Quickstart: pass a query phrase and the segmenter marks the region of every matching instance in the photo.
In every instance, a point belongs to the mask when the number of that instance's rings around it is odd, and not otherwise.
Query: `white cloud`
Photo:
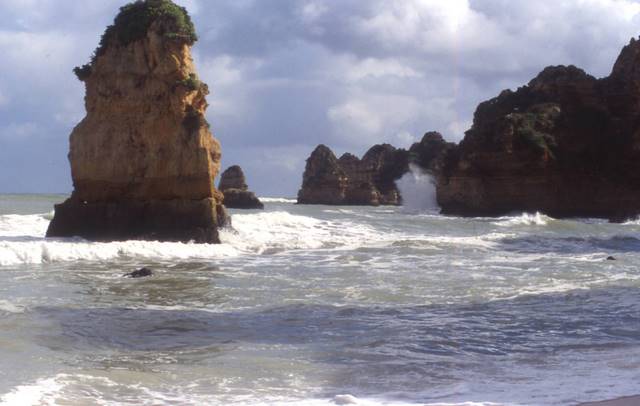
[[[397,147],[403,148],[407,148],[411,146],[415,142],[419,141],[418,138],[407,131],[402,131],[402,132],[395,134],[392,144]]]
[[[327,13],[328,9],[328,5],[323,2],[317,1],[308,1],[302,6],[300,10],[300,14],[302,19],[305,23],[310,23],[314,22]]]
[[[6,126],[0,128],[0,138],[24,138],[33,136],[41,133],[41,129],[37,123],[29,122],[23,123],[12,123]]]
[[[346,70],[345,75],[348,80],[353,81],[360,80],[366,78],[378,78],[386,76],[391,76],[401,78],[417,78],[421,77],[421,74],[408,65],[404,64],[397,60],[390,59],[367,58],[362,60],[355,60]]]
[[[353,144],[360,144],[364,141],[365,143],[378,137],[383,125],[380,115],[364,102],[359,100],[351,100],[340,105],[331,107],[327,112],[327,116],[334,126],[336,132],[346,140],[350,140]]]
[[[8,105],[9,101],[9,98],[3,93],[1,89],[0,90],[0,108],[2,108]]]

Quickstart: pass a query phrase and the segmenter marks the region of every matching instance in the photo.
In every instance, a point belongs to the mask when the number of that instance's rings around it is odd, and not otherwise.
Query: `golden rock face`
[[[220,145],[212,136],[203,119],[207,104],[205,98],[207,91],[206,84],[188,88],[183,82],[196,74],[188,45],[163,39],[159,33],[150,29],[146,38],[123,47],[116,46],[108,48],[104,54],[97,58],[92,68],[92,73],[86,80],[87,93],[85,100],[87,115],[72,132],[70,139],[70,159],[75,190],[74,197],[82,201],[94,202],[118,200],[175,199],[199,199],[216,197],[213,180],[220,167]]]
[[[91,63],[88,74],[81,76],[86,86],[85,104],[87,115],[71,132],[69,157],[74,187],[72,197],[56,208],[56,214],[46,235],[59,237],[78,236],[94,240],[146,239],[176,241],[219,242],[217,228],[226,222],[222,194],[214,188],[213,181],[219,170],[221,154],[219,142],[213,138],[205,118],[207,87],[197,79],[188,43],[168,36],[159,22],[153,22],[144,37],[123,45],[113,37]]]

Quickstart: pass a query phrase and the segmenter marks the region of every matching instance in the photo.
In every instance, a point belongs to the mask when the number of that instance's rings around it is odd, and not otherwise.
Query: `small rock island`
[[[239,165],[233,165],[225,170],[222,174],[218,189],[224,194],[224,204],[226,208],[243,209],[264,209],[263,203],[258,199],[254,193],[248,190],[244,173]]]
[[[185,9],[168,0],[146,0],[131,3],[122,7],[113,24],[107,28],[90,63],[73,70],[86,87],[85,103],[87,114],[71,133],[69,157],[74,187],[71,197],[55,207],[55,215],[47,232],[47,237],[64,237],[79,236],[90,240],[105,241],[134,239],[210,243],[219,243],[218,229],[226,220],[221,193],[213,187],[213,179],[219,170],[221,151],[218,141],[213,138],[205,118],[207,86],[198,79],[189,49],[197,39],[193,24]]]

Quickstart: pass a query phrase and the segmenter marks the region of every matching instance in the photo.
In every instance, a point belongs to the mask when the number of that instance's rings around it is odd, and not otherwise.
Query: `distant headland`
[[[575,66],[561,66],[547,67],[527,85],[513,91],[505,90],[497,97],[482,103],[477,107],[472,126],[458,145],[449,144],[434,136],[427,137],[407,151],[397,150],[389,145],[384,146],[385,165],[360,164],[351,154],[337,160],[326,146],[319,146],[308,159],[298,203],[349,204],[398,204],[402,199],[391,184],[408,170],[407,163],[412,160],[434,176],[438,203],[443,213],[467,216],[496,216],[514,212],[542,212],[555,217],[599,217],[618,221],[640,215],[640,41],[633,39],[623,49],[608,78],[596,79]],[[392,199],[376,198],[376,187],[379,196],[391,195]],[[361,162],[369,162],[369,151]],[[355,194],[363,198],[350,198]]]

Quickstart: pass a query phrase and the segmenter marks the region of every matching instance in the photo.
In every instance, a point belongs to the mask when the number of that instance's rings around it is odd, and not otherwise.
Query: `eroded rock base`
[[[167,200],[116,202],[92,202],[87,203],[71,198],[61,204],[55,205],[55,216],[48,228],[47,237],[80,237],[94,241],[145,240],[208,243],[220,243],[217,228],[225,225],[227,217],[223,206],[216,204],[216,200],[211,198],[199,200]]]
[[[229,208],[240,209],[264,209],[264,205],[257,197],[253,192],[237,189],[226,189],[223,191],[224,197],[224,203],[225,207]]]

